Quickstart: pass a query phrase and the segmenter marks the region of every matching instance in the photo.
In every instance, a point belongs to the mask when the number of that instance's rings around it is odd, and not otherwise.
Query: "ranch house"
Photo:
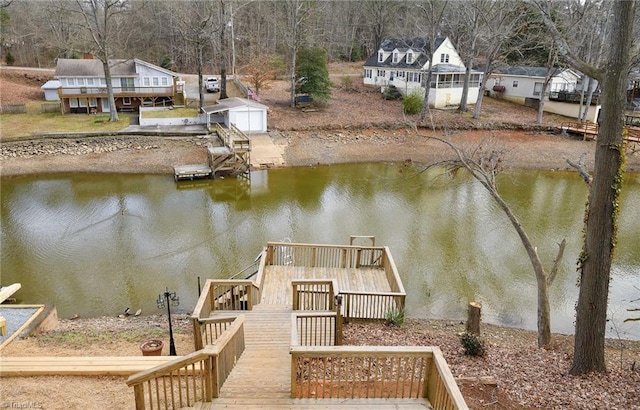
[[[184,104],[184,82],[179,80],[178,75],[171,71],[138,59],[118,59],[109,61],[115,104],[115,109],[120,112],[137,112],[141,106],[149,107],[179,105]],[[55,77],[60,83],[58,90],[62,111],[69,113],[92,113],[109,112],[112,108],[109,104],[106,80],[102,61],[91,58],[82,59],[59,59],[56,66]]]

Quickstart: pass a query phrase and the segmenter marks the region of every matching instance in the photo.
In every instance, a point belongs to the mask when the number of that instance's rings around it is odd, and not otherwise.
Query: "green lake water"
[[[156,296],[167,288],[180,296],[179,312],[190,312],[197,299],[197,278],[226,278],[250,264],[267,241],[347,244],[349,235],[375,235],[377,245],[389,246],[408,294],[407,311],[410,316],[463,320],[469,300],[483,303],[483,321],[534,330],[536,321],[536,292],[534,275],[525,251],[511,225],[481,186],[463,173],[451,178],[436,170],[408,179],[397,164],[376,163],[290,168],[253,172],[250,183],[232,179],[175,183],[171,176],[83,174],[2,178],[1,195],[1,284],[23,283],[18,295],[23,303],[55,303],[61,318],[78,313],[83,317],[118,314],[128,307],[156,314]],[[550,266],[562,238],[568,241],[561,271],[551,291],[552,331],[572,334],[577,293],[575,267],[581,244],[586,186],[573,172],[507,171],[499,179],[500,190],[531,236],[546,266]],[[618,245],[612,275],[609,310],[613,332],[625,338],[640,339],[640,324],[622,322],[640,293],[640,175],[628,174],[623,191]]]

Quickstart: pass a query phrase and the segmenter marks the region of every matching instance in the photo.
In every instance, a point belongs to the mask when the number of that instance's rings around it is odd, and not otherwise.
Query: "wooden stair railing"
[[[214,398],[219,397],[220,390],[245,348],[244,329],[244,316],[240,315],[234,321],[213,344],[202,349],[167,363],[133,375],[127,381],[127,385],[134,388],[134,393],[136,410],[155,409],[173,409],[193,406],[199,402],[210,402]]]
[[[348,346],[291,346],[291,397],[310,399],[334,399],[339,398],[352,399],[399,398],[419,399],[426,398],[435,410],[464,410],[468,408],[441,352],[438,347]]]

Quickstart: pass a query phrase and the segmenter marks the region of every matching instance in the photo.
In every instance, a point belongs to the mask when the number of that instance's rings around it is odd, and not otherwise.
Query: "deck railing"
[[[338,268],[344,269],[353,268],[379,268],[384,270],[391,292],[349,291],[339,291],[343,298],[341,312],[345,319],[384,319],[390,311],[404,311],[406,295],[394,261],[388,247],[302,244],[292,243],[268,243],[265,256],[265,265],[272,265]],[[301,309],[302,304],[296,304],[296,298],[303,294],[295,291],[294,286],[294,310]],[[335,296],[339,293],[336,289]]]
[[[292,310],[335,310],[335,294],[337,287],[335,280],[324,280],[303,279],[292,281],[293,297]]]
[[[274,265],[312,267],[341,268],[341,269],[367,267],[375,267],[386,268],[382,262],[384,253],[388,251],[386,247],[370,247],[339,245],[326,245],[291,243],[280,243],[270,242],[267,246],[267,265]]]
[[[393,292],[364,292],[344,291],[340,293],[343,297],[343,304],[342,313],[345,319],[385,319],[390,312],[404,312],[405,295]]]
[[[337,312],[323,311],[325,312],[297,312],[292,314],[291,343],[292,346],[336,346],[342,344],[342,321]]]
[[[334,398],[426,398],[435,410],[451,410],[468,408],[438,347],[402,347],[356,346],[323,347],[315,346],[291,346],[291,398],[313,398],[317,399]]]
[[[195,350],[203,349],[206,343],[203,339],[206,331],[206,320],[210,318],[212,312],[217,311],[237,311],[252,310],[254,305],[260,302],[260,290],[257,284],[251,280],[221,280],[207,279],[203,287],[201,293],[191,316],[193,329]]]
[[[209,318],[200,320],[201,339],[203,346],[197,347],[196,350],[199,350],[205,346],[214,344],[215,341],[221,337],[228,328],[232,325],[236,318],[236,316],[231,317],[217,318]]]
[[[239,316],[234,321],[232,325],[211,345],[188,355],[131,376],[127,381],[127,385],[134,388],[136,410],[153,409],[171,409],[187,407],[192,407],[198,402],[211,402],[212,398],[218,398],[221,388],[245,348],[244,333],[244,316]]]

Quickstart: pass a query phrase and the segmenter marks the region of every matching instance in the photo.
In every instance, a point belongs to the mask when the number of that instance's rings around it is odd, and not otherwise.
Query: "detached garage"
[[[267,132],[267,111],[268,107],[253,100],[233,97],[219,101],[214,105],[201,108],[207,116],[207,126],[213,123],[219,122],[223,122],[228,128],[230,124],[235,125],[239,130],[248,133],[262,133]]]

